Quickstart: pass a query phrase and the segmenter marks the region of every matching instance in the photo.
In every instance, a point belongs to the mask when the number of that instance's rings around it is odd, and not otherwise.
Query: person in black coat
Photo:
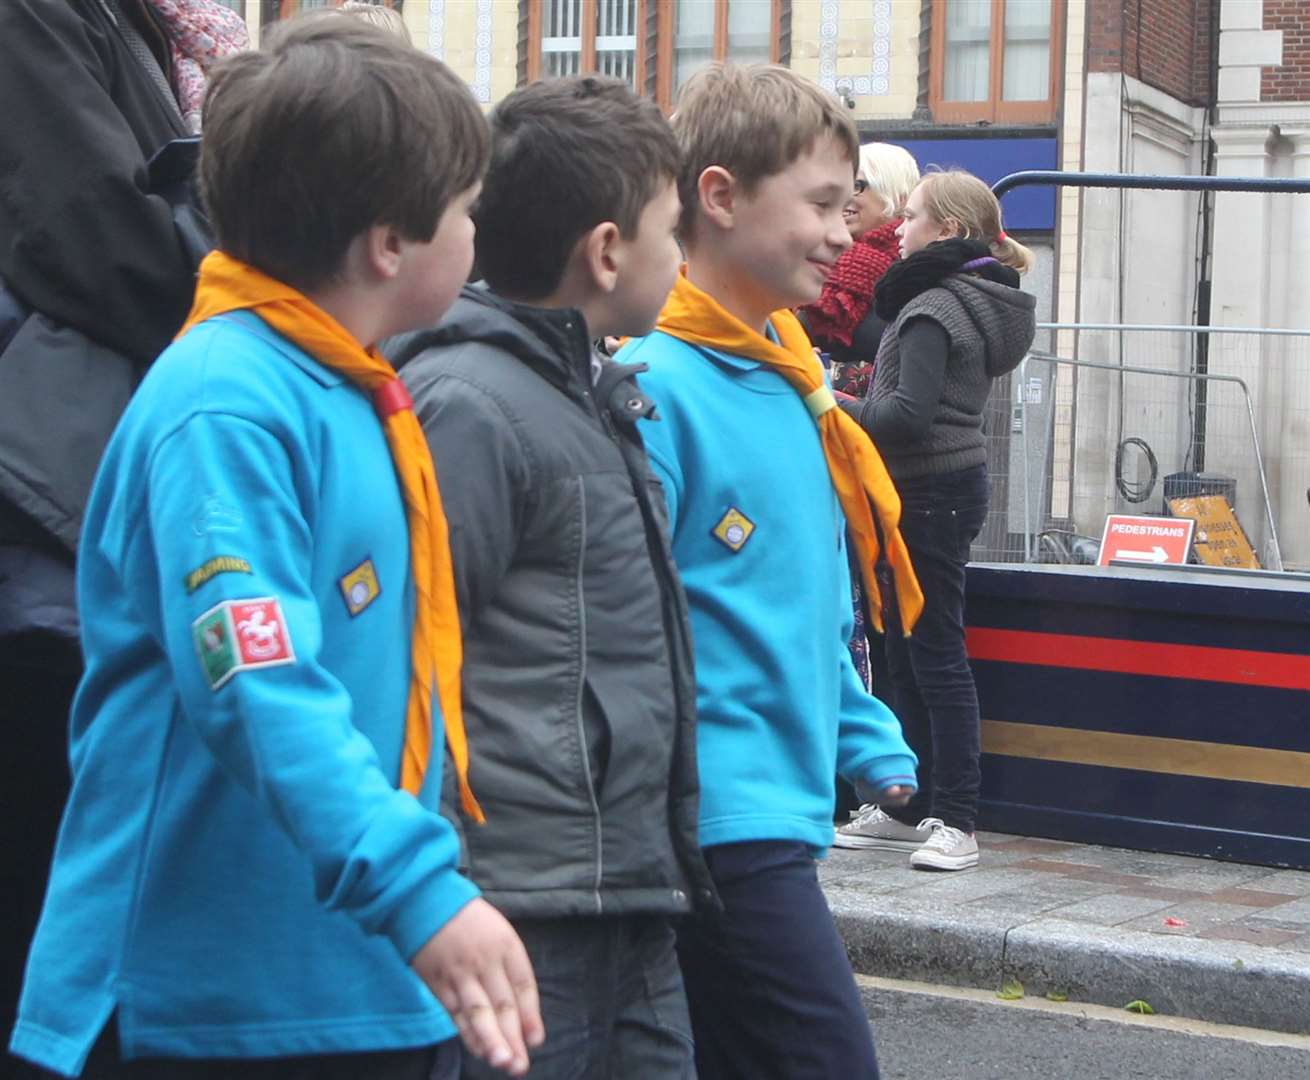
[[[0,1024],[9,1031],[28,943],[40,905],[57,822],[68,787],[66,715],[81,670],[72,568],[83,509],[99,456],[130,394],[151,361],[169,342],[188,312],[204,232],[185,228],[148,164],[165,145],[188,134],[173,88],[174,30],[147,0],[3,0],[0,11],[0,197],[0,734],[4,738],[0,897],[4,933],[0,956]]]

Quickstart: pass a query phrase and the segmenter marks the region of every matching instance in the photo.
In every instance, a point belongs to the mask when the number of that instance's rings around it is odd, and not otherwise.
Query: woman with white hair
[[[833,389],[861,398],[865,395],[884,324],[874,310],[872,300],[877,283],[899,256],[895,231],[900,222],[900,211],[920,178],[917,163],[907,150],[893,144],[876,142],[861,145],[854,193],[843,213],[854,244],[838,259],[818,300],[799,311],[814,344],[831,358]]]

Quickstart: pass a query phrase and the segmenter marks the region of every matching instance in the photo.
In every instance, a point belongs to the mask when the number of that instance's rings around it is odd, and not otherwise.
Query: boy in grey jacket
[[[533,1054],[533,1077],[693,1076],[690,1030],[670,919],[717,901],[698,848],[693,676],[685,602],[672,560],[663,505],[635,424],[653,409],[632,378],[637,370],[597,356],[593,339],[649,332],[678,271],[678,146],[658,108],[615,80],[586,77],[539,82],[510,95],[493,113],[493,157],[477,211],[477,264],[486,282],[466,289],[440,327],[394,340],[387,350],[409,388],[436,462],[446,511],[464,638],[463,693],[472,782],[487,816],[486,825],[465,824],[469,875],[516,927],[529,951],[540,990],[547,1042]],[[471,1062],[466,1077],[491,1075]]]

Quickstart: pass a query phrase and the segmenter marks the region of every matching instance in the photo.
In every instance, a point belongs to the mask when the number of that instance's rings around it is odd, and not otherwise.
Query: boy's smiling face
[[[763,179],[749,195],[739,189],[734,193],[731,229],[715,239],[730,246],[732,260],[746,280],[742,282],[767,311],[793,307],[816,301],[836,259],[853,243],[842,213],[853,193],[853,165],[844,146],[828,135],[780,172]]]

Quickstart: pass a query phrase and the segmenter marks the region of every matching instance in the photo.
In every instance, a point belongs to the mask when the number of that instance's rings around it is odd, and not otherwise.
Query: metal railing
[[[1044,322],[1039,329],[1051,332],[1047,351],[1032,353],[1018,372],[998,382],[987,416],[989,466],[993,477],[993,513],[975,549],[975,558],[1006,561],[1042,559],[1051,549],[1094,559],[1104,513],[1135,509],[1151,495],[1166,462],[1176,471],[1163,479],[1202,475],[1223,484],[1239,520],[1256,526],[1252,539],[1266,566],[1310,568],[1310,331],[1210,325],[1209,280],[1196,282],[1196,325]],[[1147,175],[1030,170],[1005,176],[992,187],[999,200],[1017,188],[1034,187],[1209,193],[1310,194],[1310,178]],[[1140,473],[1136,481],[1124,476],[1132,457]],[[1034,432],[1034,395],[1043,431]],[[1159,343],[1147,349],[1139,344],[1150,336]],[[1152,512],[1170,512],[1164,500]]]
[[[1273,457],[1285,496],[1310,486],[1310,448],[1293,434],[1310,426],[1310,331],[1215,326],[1042,323],[1040,331],[1069,331],[1075,346],[1071,355],[1033,351],[1013,376],[999,384],[988,415],[989,464],[994,486],[993,512],[973,555],[980,561],[1050,561],[1061,547],[1051,537],[1078,537],[1082,554],[1092,557],[1106,513],[1132,512],[1176,478],[1191,476],[1202,457],[1227,488],[1239,519],[1254,526],[1252,540],[1266,569],[1284,569],[1279,517],[1299,526],[1305,503],[1271,492],[1266,442],[1273,436]],[[1198,336],[1210,341],[1211,371],[1190,370]],[[1263,424],[1251,378],[1262,380],[1261,393],[1281,419]],[[1126,446],[1144,457],[1139,473],[1149,464],[1148,477],[1131,478],[1124,462]],[[1115,362],[1098,357],[1115,353],[1134,356],[1137,362]],[[1163,498],[1149,507],[1149,513],[1169,512]],[[1301,542],[1296,553],[1303,564],[1310,559]],[[1310,537],[1310,522],[1293,533]],[[1267,386],[1271,370],[1282,380]]]

